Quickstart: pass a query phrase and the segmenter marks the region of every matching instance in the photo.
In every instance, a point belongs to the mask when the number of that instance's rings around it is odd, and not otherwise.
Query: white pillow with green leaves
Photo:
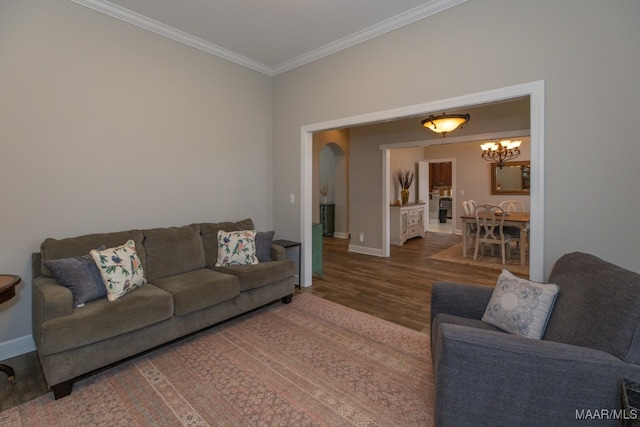
[[[256,255],[255,237],[257,233],[256,230],[233,231],[229,232],[218,230],[218,256],[215,266],[244,265],[249,265],[258,264],[258,259]]]
[[[92,250],[90,254],[97,266],[99,270],[107,291],[107,297],[109,301],[113,301],[147,283],[142,266],[135,247],[135,241],[129,240],[123,245],[102,250]]]

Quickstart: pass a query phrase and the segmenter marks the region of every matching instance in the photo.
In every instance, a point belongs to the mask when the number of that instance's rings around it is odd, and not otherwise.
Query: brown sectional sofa
[[[270,261],[251,265],[235,265],[216,267],[218,230],[231,231],[254,229],[252,219],[235,222],[192,224],[187,226],[93,234],[63,239],[47,239],[42,243],[40,252],[33,254],[33,336],[46,380],[56,399],[70,394],[76,377],[93,371],[279,299],[286,303],[290,302],[295,289],[295,263],[285,258],[284,248],[271,244]],[[114,301],[103,298],[90,301],[81,307],[75,307],[72,292],[66,287],[59,285],[44,261],[81,256],[100,246],[113,247],[132,239],[134,243],[148,283]]]

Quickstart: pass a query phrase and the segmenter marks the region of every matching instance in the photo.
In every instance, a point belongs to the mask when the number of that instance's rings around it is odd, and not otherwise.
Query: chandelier
[[[445,137],[447,133],[461,127],[468,122],[470,118],[470,114],[448,114],[444,113],[438,116],[431,115],[427,118],[421,121],[421,123],[424,127],[441,134]]]
[[[501,169],[507,161],[517,158],[520,154],[519,146],[521,145],[521,141],[502,140],[498,143],[494,142],[488,142],[480,145],[483,151],[482,156],[484,160],[496,162]]]

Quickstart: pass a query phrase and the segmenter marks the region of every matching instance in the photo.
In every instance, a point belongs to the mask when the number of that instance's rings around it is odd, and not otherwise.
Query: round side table
[[[15,288],[21,281],[20,277],[13,275],[0,275],[0,304],[1,304],[11,299],[16,295]],[[14,370],[10,367],[6,365],[0,364],[0,372],[3,372],[7,374],[9,382],[13,383],[15,380],[15,375]]]

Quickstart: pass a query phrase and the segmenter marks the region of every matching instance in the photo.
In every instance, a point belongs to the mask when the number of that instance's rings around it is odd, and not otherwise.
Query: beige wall
[[[300,238],[300,207],[280,203],[290,191],[299,192],[301,147],[300,128],[304,126],[450,98],[541,80],[545,81],[544,271],[547,276],[556,259],[564,253],[578,250],[592,253],[638,271],[635,242],[627,236],[640,235],[640,223],[636,220],[640,207],[640,198],[634,197],[640,177],[636,163],[640,156],[640,144],[635,143],[640,129],[635,115],[640,106],[640,52],[639,1],[625,0],[605,3],[594,0],[541,1],[473,0],[426,19],[276,77],[274,88],[274,220],[277,229],[283,229],[294,238]],[[357,208],[352,204],[350,223],[362,218],[361,227],[375,227],[381,201],[380,191],[372,189],[382,181],[380,153],[367,152],[363,158],[357,156],[352,129],[351,176],[351,200],[358,198]],[[611,221],[613,200],[615,204],[615,221]],[[297,165],[286,169],[277,165]]]
[[[0,361],[3,343],[18,348],[29,347],[31,330],[31,289],[30,256],[46,237],[62,238],[86,233],[189,224],[193,222],[253,218],[260,230],[272,226],[272,78],[170,40],[66,0],[0,1],[0,170],[0,272],[18,274],[25,280],[18,290],[18,296],[0,307]]]

